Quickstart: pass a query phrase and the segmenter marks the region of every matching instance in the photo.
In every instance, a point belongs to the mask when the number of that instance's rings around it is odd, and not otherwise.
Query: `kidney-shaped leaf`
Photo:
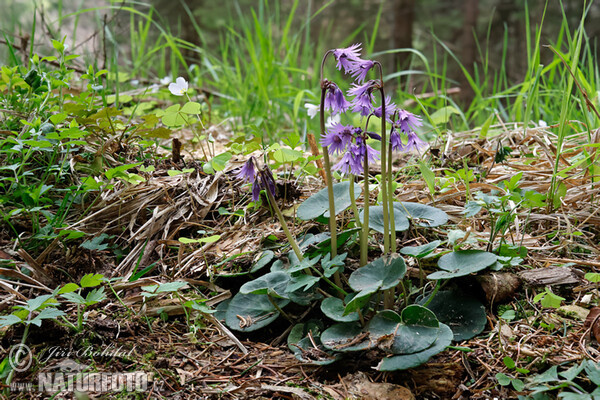
[[[317,365],[327,365],[332,363],[341,357],[341,354],[335,354],[329,351],[325,351],[320,338],[320,337],[314,335],[312,340],[308,337],[303,338],[292,346],[295,357],[301,361]],[[318,346],[314,348],[313,342]]]
[[[303,338],[307,337],[309,333],[314,337],[319,336],[323,329],[323,325],[322,321],[316,320],[310,320],[305,323],[301,323],[294,325],[289,334],[287,340],[288,346],[290,350],[294,351],[295,345]]]
[[[325,299],[321,303],[321,311],[328,317],[335,321],[342,322],[351,322],[359,320],[359,315],[357,311],[352,312],[345,315],[345,306],[342,300],[336,297],[330,297]]]
[[[280,271],[273,272],[270,272],[258,278],[248,282],[241,286],[240,293],[245,294],[256,294],[254,295],[268,294],[272,296],[283,298],[287,298],[286,289],[290,280],[290,276],[286,272]]]
[[[371,296],[376,290],[372,291],[368,290],[365,290],[355,294],[347,303],[344,310],[344,315],[347,315],[362,309],[368,304]]]
[[[448,215],[443,211],[437,208],[419,203],[405,202],[395,202],[394,205],[395,213],[403,215],[410,219],[417,225],[424,227],[436,227],[445,224],[448,220]]]
[[[267,295],[261,295],[237,293],[231,300],[225,314],[225,321],[228,326],[235,330],[246,332],[254,331],[266,326],[275,320],[280,314],[271,302]],[[284,299],[274,299],[277,305],[281,308],[288,304],[290,300]]]
[[[380,289],[385,290],[396,286],[402,279],[406,272],[406,266],[402,257],[397,254],[385,255],[354,271],[349,278],[349,284],[353,290],[363,292],[368,291],[372,293]]]
[[[369,228],[376,231],[380,233],[384,233],[384,229],[383,206],[370,206],[369,209]],[[394,224],[398,232],[407,230],[410,226],[409,222],[404,213],[395,212],[394,217]],[[360,219],[362,223],[364,220],[364,210],[361,210],[360,215]]]
[[[417,258],[421,258],[427,256],[441,244],[441,240],[436,240],[434,241],[423,245],[417,246],[407,246],[400,249],[400,253],[405,255],[409,255]]]
[[[457,289],[451,290],[439,291],[426,307],[433,311],[440,322],[447,324],[451,329],[454,336],[453,340],[458,341],[467,340],[472,338],[483,331],[487,322],[486,314],[484,305],[476,298]]]
[[[275,255],[273,251],[269,250],[265,250],[259,257],[253,265],[250,271],[252,273],[253,273],[258,271],[265,266],[274,259]]]
[[[450,345],[452,340],[453,334],[451,329],[447,325],[440,323],[440,332],[435,342],[429,347],[424,350],[412,354],[398,355],[393,356],[382,359],[382,360],[377,367],[378,370],[383,371],[403,370],[415,367],[427,362],[429,358],[443,351],[446,347]]]
[[[375,342],[370,341],[368,332],[363,332],[360,326],[352,321],[348,323],[341,323],[331,326],[322,333],[321,338],[323,344],[325,348],[339,352],[346,352],[366,350],[374,347]]]
[[[478,250],[463,250],[461,251],[457,251],[443,255],[438,261],[438,266],[444,271],[438,271],[433,273],[428,276],[428,279],[448,279],[456,277],[465,276],[484,269],[494,264],[497,260],[497,256],[489,252]]]
[[[433,344],[437,338],[440,330],[439,323],[432,312],[424,307],[416,305],[412,305],[404,309],[401,316],[390,310],[385,310],[378,313],[369,323],[368,330],[372,339],[377,342],[379,348],[394,354],[409,354],[418,352],[427,348]]]
[[[297,208],[297,217],[304,220],[314,219],[320,216],[329,217],[329,199],[327,189],[326,187],[306,200]],[[350,182],[342,182],[333,185],[333,189],[335,202],[335,211],[336,215],[342,212],[351,205],[351,199],[349,190],[350,186]],[[354,186],[354,191],[355,199],[359,197],[362,189],[358,186]]]

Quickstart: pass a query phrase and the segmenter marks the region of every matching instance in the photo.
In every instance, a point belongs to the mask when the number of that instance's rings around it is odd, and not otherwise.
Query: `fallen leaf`
[[[599,324],[600,316],[600,307],[593,307],[588,314],[584,323],[584,329],[587,330],[591,327],[591,331],[593,335],[597,342],[600,342],[600,322]]]

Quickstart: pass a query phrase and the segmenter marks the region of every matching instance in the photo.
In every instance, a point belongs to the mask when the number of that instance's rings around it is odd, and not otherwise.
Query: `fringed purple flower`
[[[246,182],[254,183],[256,176],[256,172],[254,160],[254,157],[250,157],[243,167],[242,166],[235,176],[240,179]]]
[[[363,171],[362,160],[360,154],[360,150],[358,146],[352,143],[350,143],[348,147],[348,151],[344,154],[341,160],[336,164],[332,166],[332,170],[337,170],[344,174],[349,174],[360,175]]]
[[[369,81],[362,85],[353,84],[353,86],[348,90],[348,94],[355,97],[351,104],[352,104],[352,111],[356,112],[360,112],[364,116],[368,116],[372,112],[373,108],[372,101],[373,103],[372,95],[372,91],[374,87],[374,81]]]
[[[408,152],[414,149],[418,151],[427,145],[427,143],[419,138],[415,132],[410,132],[407,135],[408,140],[407,143],[408,144],[404,147],[404,151]]]
[[[331,110],[332,115],[345,112],[352,104],[346,100],[343,93],[335,83],[330,82],[328,86],[327,92],[325,96],[324,105],[325,109]]]
[[[367,161],[369,164],[373,163],[379,159],[379,151],[375,150],[359,137],[356,141],[357,141],[357,155],[364,161],[365,151],[367,155]],[[362,162],[361,165],[362,168]]]
[[[398,119],[397,123],[399,127],[403,132],[407,134],[413,131],[417,127],[422,126],[421,118],[407,111],[402,109],[398,109]]]
[[[328,129],[327,133],[321,140],[321,145],[327,147],[329,154],[334,154],[343,152],[351,141],[353,136],[352,131],[352,127],[343,125],[339,123],[335,123]]]
[[[386,119],[388,122],[392,122],[391,118],[393,116],[397,109],[396,104],[391,101],[391,97],[389,96],[385,96],[385,107]],[[382,112],[382,107],[380,106],[373,109],[373,113],[376,117],[381,118]]]
[[[359,60],[352,62],[352,66],[349,70],[350,75],[355,78],[358,83],[363,83],[366,78],[366,76],[369,71],[375,64],[372,60],[363,60],[359,59]]]
[[[396,151],[400,151],[400,152],[404,150],[404,148],[400,135],[397,131],[397,130],[393,128],[390,134],[390,142],[392,149],[392,150]]]
[[[349,73],[353,66],[353,61],[359,60],[361,48],[361,44],[355,44],[346,48],[336,49],[332,52],[334,56],[337,61],[336,67],[340,70],[344,69],[345,73]]]
[[[237,178],[247,182],[252,183],[252,199],[254,202],[258,201],[262,189],[270,190],[274,196],[276,190],[274,178],[268,166],[265,166],[261,171],[257,171],[256,165],[254,157],[250,157],[248,161],[244,165],[235,175]]]

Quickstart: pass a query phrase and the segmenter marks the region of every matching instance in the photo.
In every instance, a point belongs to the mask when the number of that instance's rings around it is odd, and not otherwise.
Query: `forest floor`
[[[2,259],[41,266],[46,278],[32,277],[21,291],[6,289],[1,302],[4,311],[19,297],[32,298],[70,277],[76,282],[86,273],[97,273],[113,279],[107,299],[87,308],[85,329],[76,334],[54,321],[45,321],[41,328],[33,327],[26,341],[33,353],[34,368],[16,373],[14,383],[36,382],[40,373],[55,371],[67,358],[73,362],[72,369],[101,372],[143,371],[150,379],[146,391],[138,393],[138,398],[281,399],[505,399],[525,395],[541,383],[535,379],[554,365],[564,371],[585,359],[600,360],[600,351],[590,332],[600,330],[595,317],[585,319],[598,298],[597,286],[583,278],[586,273],[598,271],[600,215],[596,204],[600,186],[575,163],[581,137],[574,134],[566,145],[574,151],[560,161],[564,167],[573,166],[571,174],[560,181],[565,192],[556,208],[536,208],[526,213],[520,211],[502,236],[506,242],[527,248],[522,264],[465,281],[485,304],[488,322],[483,332],[472,339],[457,343],[419,367],[405,371],[381,372],[374,370],[378,360],[366,353],[323,367],[299,362],[284,342],[291,325],[282,317],[266,329],[250,333],[231,332],[219,319],[219,314],[193,313],[182,304],[191,297],[203,297],[207,306],[217,308],[219,303],[236,293],[264,244],[286,240],[270,209],[262,207],[240,217],[217,210],[244,208],[248,189],[233,177],[237,164],[213,175],[204,174],[195,162],[158,161],[153,172],[143,173],[147,182],[136,186],[119,183],[103,194],[86,218],[73,221],[70,227],[92,235],[115,235],[117,243],[127,243],[131,251],[122,257],[111,247],[90,249],[53,242],[36,256],[15,250],[7,232],[0,242]],[[501,190],[497,184],[521,173],[519,188],[546,193],[550,187],[555,151],[545,138],[552,134],[552,128],[525,129],[514,124],[491,127],[497,133],[481,139],[479,131],[455,133],[445,143],[431,144],[432,170],[471,168],[477,177],[467,183],[457,181],[434,194],[435,204],[417,168],[402,168],[410,158],[409,154],[395,164],[403,170],[396,194],[397,200],[433,204],[447,213],[451,221],[433,234],[444,239],[452,229],[467,232],[463,239],[485,244],[491,237],[490,215],[485,211],[466,219],[463,212],[467,198],[479,191]],[[281,182],[279,200],[288,215],[293,215],[296,205],[324,186],[319,177],[309,177],[303,186]],[[198,227],[208,227],[221,236],[217,242],[185,246],[175,239]],[[174,294],[151,297],[142,295],[142,287],[177,280],[187,283]],[[5,352],[22,340],[22,328],[3,328],[2,347]],[[543,307],[533,298],[546,290],[563,299],[559,307]],[[398,237],[400,245],[422,244],[426,238],[417,229]],[[564,388],[590,388],[590,378],[575,374]],[[313,222],[294,223],[292,230],[296,235],[324,228]],[[46,398],[46,393],[11,391],[8,398]],[[500,139],[512,150],[502,162],[494,162]],[[85,349],[119,348],[108,356],[81,352]],[[167,169],[195,167],[195,173],[170,176]],[[408,275],[418,281],[419,269],[408,261]],[[141,267],[155,265],[142,277],[132,280]],[[67,319],[76,321],[78,307],[69,308]],[[498,384],[498,373],[511,379],[507,385]],[[25,231],[29,222],[24,218],[14,224]],[[126,398],[133,395],[115,391],[110,398]],[[131,149],[114,147],[122,158]],[[425,272],[432,272],[434,267],[425,265]]]

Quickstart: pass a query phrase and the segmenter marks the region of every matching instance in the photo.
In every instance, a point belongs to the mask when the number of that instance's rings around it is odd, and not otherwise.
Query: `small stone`
[[[590,311],[580,306],[574,305],[567,305],[559,307],[558,312],[564,316],[582,321],[586,321],[585,320],[589,312]]]

